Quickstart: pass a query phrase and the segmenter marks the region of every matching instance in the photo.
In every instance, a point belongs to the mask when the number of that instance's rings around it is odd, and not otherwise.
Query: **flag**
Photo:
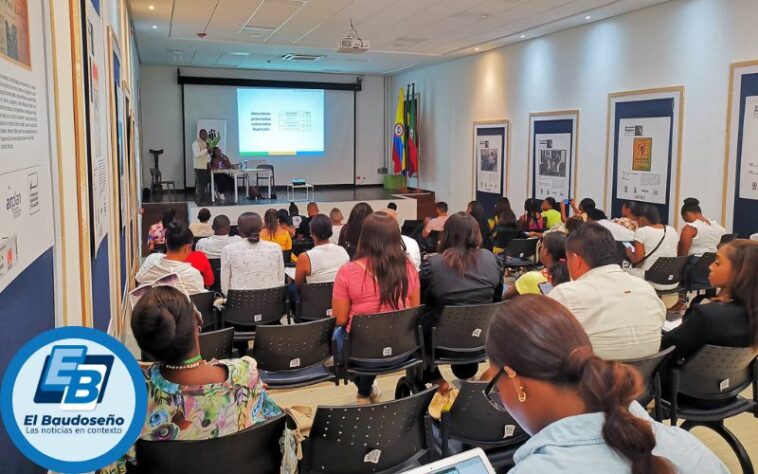
[[[392,157],[394,164],[394,173],[397,174],[404,170],[406,165],[405,146],[405,99],[404,90],[401,86],[398,100],[395,123],[393,131],[393,138]]]
[[[408,150],[406,159],[407,163],[406,168],[408,177],[418,173],[418,138],[416,120],[418,102],[415,93],[415,83],[414,83],[411,90],[409,104],[408,119],[407,123],[408,133]]]

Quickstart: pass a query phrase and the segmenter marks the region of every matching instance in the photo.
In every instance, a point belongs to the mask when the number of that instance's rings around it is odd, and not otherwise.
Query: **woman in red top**
[[[368,216],[363,222],[357,249],[354,260],[342,266],[338,272],[334,284],[332,306],[332,315],[336,320],[336,325],[344,328],[349,332],[351,318],[358,317],[362,314],[371,314],[398,310],[418,306],[420,302],[420,285],[418,273],[406,256],[399,228],[396,221],[386,213],[376,212]],[[359,376],[354,380],[358,388],[357,404],[365,404],[379,401],[379,389],[374,384],[375,376]]]
[[[210,263],[205,253],[198,251],[191,251],[185,261],[200,272],[203,278],[203,283],[206,288],[210,288],[214,283],[214,274]]]

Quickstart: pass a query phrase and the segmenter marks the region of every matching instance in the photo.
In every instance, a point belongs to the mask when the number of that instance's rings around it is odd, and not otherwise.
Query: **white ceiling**
[[[479,52],[610,17],[669,0],[129,0],[142,64],[331,72],[370,74],[387,74],[418,65],[432,63]],[[337,53],[338,42],[348,32],[351,18],[360,36],[370,42],[371,50],[363,54]],[[288,53],[323,55],[322,59],[310,63],[283,61],[281,56]],[[201,31],[208,35],[202,39],[197,36]]]

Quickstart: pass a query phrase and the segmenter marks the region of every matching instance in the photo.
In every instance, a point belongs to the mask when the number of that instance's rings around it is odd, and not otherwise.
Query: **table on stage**
[[[246,176],[249,180],[251,174],[255,174],[256,184],[260,174],[263,174],[267,179],[268,199],[271,199],[272,191],[273,170],[265,168],[254,168],[246,169],[242,168],[234,169],[217,169],[211,170],[211,203],[215,202],[215,183],[214,176],[217,174],[225,174],[231,176],[234,180],[234,202],[238,204],[238,190],[237,181],[239,177]]]

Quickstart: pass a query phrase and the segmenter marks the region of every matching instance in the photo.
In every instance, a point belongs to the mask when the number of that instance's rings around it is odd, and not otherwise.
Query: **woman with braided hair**
[[[698,440],[680,428],[666,426],[653,420],[635,400],[642,390],[642,379],[632,367],[616,362],[602,360],[593,354],[589,338],[571,312],[559,303],[544,296],[522,295],[501,306],[490,326],[486,347],[494,376],[486,391],[487,398],[498,410],[507,410],[532,438],[516,451],[514,458],[516,465],[511,473],[566,473],[589,472],[645,474],[688,472],[728,473],[726,467]]]

